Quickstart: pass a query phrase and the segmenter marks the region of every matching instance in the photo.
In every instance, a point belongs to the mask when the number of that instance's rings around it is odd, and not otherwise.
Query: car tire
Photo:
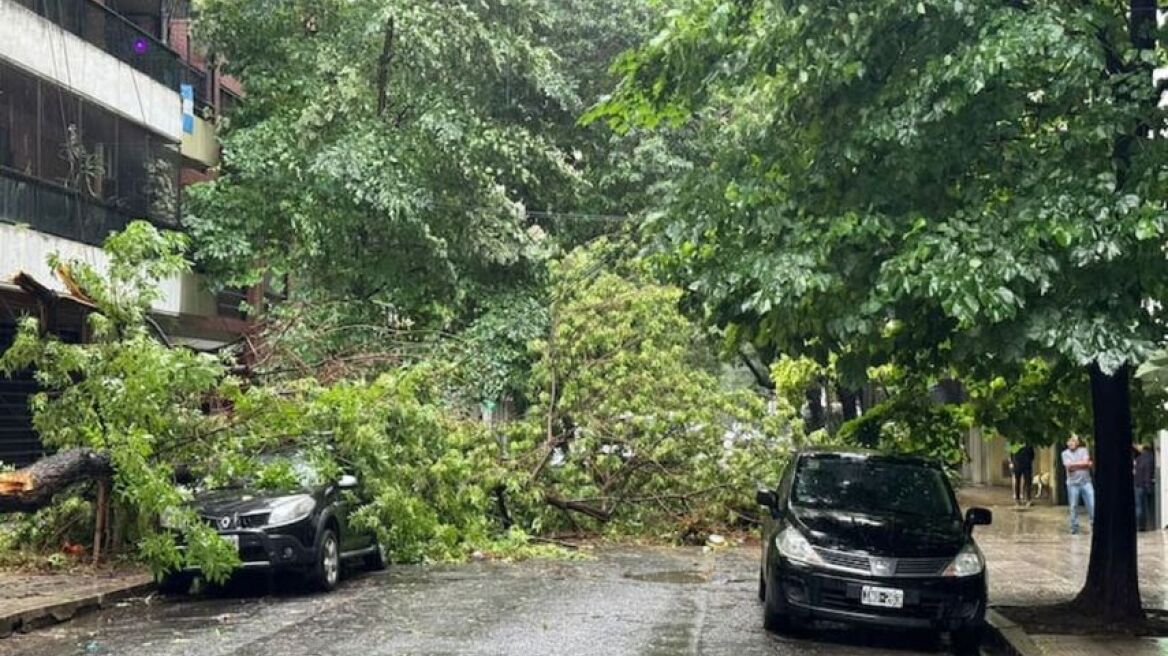
[[[784,634],[792,631],[793,625],[786,606],[785,600],[781,599],[782,589],[772,581],[759,581],[763,588],[763,624],[765,631]]]
[[[975,625],[967,627],[951,632],[950,640],[953,652],[958,656],[976,656],[979,654],[984,635],[984,624],[979,623]]]
[[[327,592],[335,589],[340,579],[341,568],[339,540],[335,531],[330,528],[324,529],[320,538],[316,556],[316,563],[312,576],[312,582],[319,590]]]
[[[375,550],[364,558],[364,562],[367,570],[372,571],[381,571],[386,569],[388,565],[388,559],[386,551],[383,544],[380,540],[375,540]]]
[[[757,595],[760,602],[766,602],[766,585],[763,572],[760,568],[758,587],[758,591]]]
[[[195,578],[193,574],[189,572],[171,572],[156,579],[156,584],[159,592],[164,595],[171,596],[184,595],[189,593]]]

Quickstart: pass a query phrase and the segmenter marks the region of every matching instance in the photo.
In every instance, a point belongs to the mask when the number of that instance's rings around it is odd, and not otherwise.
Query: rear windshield
[[[801,459],[792,493],[792,503],[804,508],[834,510],[868,514],[902,514],[928,516],[953,516],[957,514],[949,487],[941,471],[924,465],[842,457],[814,457]]]

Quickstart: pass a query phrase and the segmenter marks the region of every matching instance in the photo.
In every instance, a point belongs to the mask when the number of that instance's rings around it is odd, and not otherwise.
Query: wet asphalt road
[[[757,551],[738,548],[709,555],[695,549],[623,549],[608,551],[588,561],[479,562],[458,566],[396,566],[384,573],[354,575],[331,595],[269,589],[263,579],[248,580],[227,593],[208,597],[137,600],[57,626],[0,641],[0,656],[124,655],[129,656],[270,656],[493,655],[779,656],[792,655],[879,656],[947,653],[944,643],[933,636],[884,635],[826,627],[800,638],[775,637],[761,630],[761,608],[756,599]]]

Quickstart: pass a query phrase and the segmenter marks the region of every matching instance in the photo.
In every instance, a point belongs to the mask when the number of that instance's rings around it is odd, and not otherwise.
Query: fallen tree
[[[31,513],[49,505],[57,494],[64,492],[78,483],[111,477],[113,471],[108,454],[89,448],[71,448],[44,458],[27,467],[9,472],[0,473],[0,513]]]
[[[537,400],[524,419],[511,427],[508,441],[516,469],[523,471],[532,494],[526,514],[535,518],[532,524],[547,529],[578,529],[581,521],[608,532],[636,531],[684,536],[732,523],[753,514],[751,492],[759,482],[776,483],[782,460],[774,441],[784,435],[793,440],[802,428],[783,424],[794,412],[767,413],[759,396],[749,390],[729,391],[720,383],[710,346],[699,327],[679,311],[680,288],[659,284],[634,260],[619,258],[624,245],[601,240],[572,252],[553,266],[550,320],[546,336],[533,344],[536,355],[530,398]],[[623,264],[603,266],[614,257]]]

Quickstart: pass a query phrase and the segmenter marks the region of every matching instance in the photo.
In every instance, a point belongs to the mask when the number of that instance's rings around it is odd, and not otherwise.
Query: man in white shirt
[[[1070,528],[1072,534],[1077,534],[1079,530],[1079,524],[1077,508],[1081,498],[1086,507],[1089,520],[1093,525],[1094,509],[1094,491],[1091,479],[1090,470],[1093,464],[1088,450],[1082,446],[1077,435],[1072,434],[1067,441],[1067,449],[1062,452],[1061,456],[1062,462],[1066,470],[1066,482],[1068,495]]]

